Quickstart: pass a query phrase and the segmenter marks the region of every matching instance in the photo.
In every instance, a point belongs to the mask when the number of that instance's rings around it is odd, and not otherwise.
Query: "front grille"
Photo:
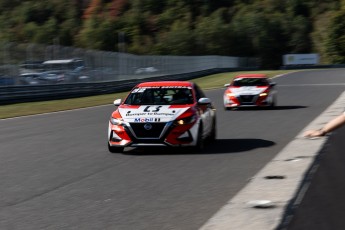
[[[137,138],[159,138],[166,124],[167,123],[130,123],[131,128]],[[149,129],[145,128],[145,125],[152,127]]]
[[[248,104],[255,103],[256,99],[257,99],[257,95],[241,95],[240,98],[239,97],[241,103]]]

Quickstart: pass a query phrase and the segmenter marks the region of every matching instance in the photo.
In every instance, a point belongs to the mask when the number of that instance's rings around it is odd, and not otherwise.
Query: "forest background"
[[[0,0],[0,42],[32,43],[43,44],[56,44],[91,49],[118,52],[124,52],[141,55],[181,55],[185,56],[204,55],[216,55],[246,57],[258,57],[261,61],[261,67],[273,69],[282,66],[282,54],[319,53],[322,64],[345,64],[345,0],[166,0],[17,0]]]

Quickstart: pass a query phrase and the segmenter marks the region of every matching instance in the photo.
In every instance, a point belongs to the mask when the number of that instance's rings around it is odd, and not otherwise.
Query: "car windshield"
[[[264,78],[238,78],[233,80],[232,86],[268,86],[269,84],[268,80]]]
[[[193,104],[194,100],[193,101],[193,96],[191,88],[187,87],[173,87],[167,86],[169,87],[142,87],[134,88],[129,95],[123,104],[134,105],[165,105],[186,104]]]

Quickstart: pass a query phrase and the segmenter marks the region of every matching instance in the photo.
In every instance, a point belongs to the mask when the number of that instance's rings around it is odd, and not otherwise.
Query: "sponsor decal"
[[[168,109],[168,107],[160,106],[141,106],[139,109],[134,112],[128,111],[126,112],[125,116],[127,117],[131,117],[152,116],[173,116],[177,113],[175,112],[177,111]]]
[[[125,122],[147,123],[167,122],[171,121],[175,119],[184,112],[191,107],[175,108],[170,108],[170,105],[154,105],[146,106],[148,105],[143,105],[135,109],[123,108],[119,108],[119,111]]]
[[[146,107],[144,110],[144,112],[158,112],[162,106],[147,106]],[[151,107],[152,109],[149,108]]]
[[[160,122],[161,119],[159,118],[134,118],[134,122]]]
[[[156,113],[158,112],[153,113],[149,112],[151,113],[139,113],[127,114],[124,116],[128,117],[133,116],[131,117],[136,116],[136,117],[140,116],[170,116],[168,117],[173,116],[176,114],[174,113]]]

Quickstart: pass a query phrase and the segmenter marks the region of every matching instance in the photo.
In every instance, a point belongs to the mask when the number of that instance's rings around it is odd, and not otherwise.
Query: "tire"
[[[108,142],[108,148],[109,152],[114,153],[122,153],[124,149],[124,147],[118,147],[110,146]]]
[[[194,152],[198,153],[203,151],[204,147],[204,140],[202,138],[203,128],[201,124],[200,125],[198,132],[197,140],[196,145],[192,147],[192,152]]]
[[[272,109],[276,107],[277,101],[277,99],[275,98],[273,98],[272,102],[269,107]]]
[[[216,118],[213,119],[212,129],[208,139],[210,143],[211,142],[214,142],[216,139]]]
[[[224,107],[224,110],[229,111],[233,111],[238,110],[241,108],[237,107]]]

